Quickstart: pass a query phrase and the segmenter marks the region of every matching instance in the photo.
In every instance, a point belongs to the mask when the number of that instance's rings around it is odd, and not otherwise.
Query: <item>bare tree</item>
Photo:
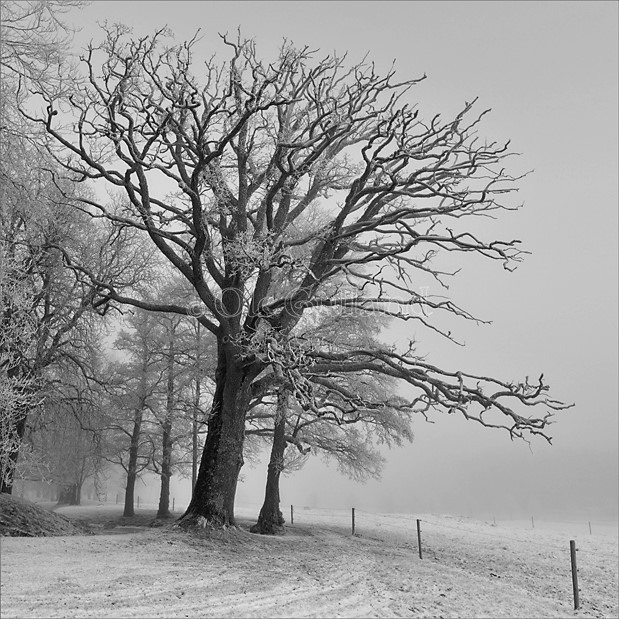
[[[310,453],[321,454],[336,461],[343,472],[356,479],[363,480],[369,477],[379,477],[384,459],[377,446],[381,444],[389,446],[414,439],[411,429],[412,411],[408,401],[397,395],[396,381],[382,373],[362,371],[317,373],[312,364],[302,363],[303,357],[295,352],[295,346],[287,356],[275,348],[271,372],[265,372],[253,385],[255,395],[247,419],[247,437],[272,438],[271,456],[268,467],[264,504],[252,532],[272,534],[283,533],[283,519],[279,506],[279,477],[287,468],[301,468]],[[338,307],[324,309],[310,320],[304,315],[289,337],[289,342],[308,342],[312,350],[326,349],[343,353],[361,346],[380,350],[379,333],[388,322],[375,314],[360,315]],[[286,454],[287,445],[295,455]]]
[[[476,318],[448,298],[423,293],[425,281],[443,285],[449,274],[436,267],[436,256],[476,254],[511,269],[523,257],[516,240],[483,240],[466,221],[512,208],[509,199],[519,180],[505,170],[509,146],[481,140],[476,133],[486,111],[475,113],[475,102],[466,102],[453,118],[423,120],[409,102],[409,92],[421,79],[397,80],[393,69],[381,76],[370,62],[351,63],[334,55],[320,59],[307,48],[297,49],[285,42],[273,62],[261,61],[251,40],[222,38],[231,58],[221,65],[211,59],[195,78],[191,71],[194,41],[165,48],[163,32],[133,41],[121,26],[108,29],[103,44],[88,49],[83,58],[86,80],[67,100],[41,89],[42,113],[23,110],[24,115],[44,128],[50,140],[48,147],[71,179],[101,181],[125,193],[126,205],[116,209],[96,198],[82,198],[83,211],[144,233],[196,291],[188,303],[149,302],[93,278],[93,285],[104,286],[109,299],[159,311],[196,314],[195,299],[200,299],[200,323],[218,339],[216,387],[199,474],[183,523],[222,525],[234,523],[234,496],[243,458],[245,420],[254,381],[282,356],[295,355],[315,373],[375,372],[412,385],[418,394],[408,405],[415,413],[460,412],[469,420],[508,431],[512,437],[545,436],[551,412],[564,406],[550,397],[544,380],[512,382],[431,366],[406,345],[400,350],[360,348],[341,353],[289,339],[301,317],[325,307],[345,307],[360,313],[374,312],[416,322],[451,339],[451,331],[442,327],[441,317]],[[304,233],[304,214],[322,209],[326,222]],[[524,413],[538,403],[546,410],[537,416]],[[346,294],[339,294],[337,281],[346,280]]]
[[[74,30],[64,18],[64,14],[70,10],[84,6],[88,3],[81,0],[4,0],[0,6],[0,68],[17,78],[32,80],[39,82],[57,83],[68,76],[66,72],[59,71],[58,67],[66,62]]]
[[[279,480],[284,468],[284,458],[287,445],[286,436],[286,420],[290,403],[290,384],[280,383],[280,387],[277,393],[272,435],[272,445],[268,467],[264,501],[259,514],[257,523],[250,528],[251,532],[266,534],[277,534],[283,532],[284,519],[280,507]]]
[[[69,401],[47,402],[48,414],[51,418],[48,425],[35,433],[35,440],[30,444],[42,453],[42,459],[47,465],[48,479],[59,486],[58,504],[77,505],[81,504],[82,488],[87,479],[94,478],[102,472],[102,465],[98,443],[100,435],[97,431],[97,411],[90,410],[90,397]]]
[[[46,2],[3,2],[1,6],[0,73],[2,96],[0,102],[0,322],[0,389],[3,393],[0,456],[2,467],[2,492],[12,492],[12,477],[29,414],[42,402],[47,370],[62,358],[71,358],[79,365],[79,348],[93,312],[106,313],[107,303],[78,271],[65,269],[64,259],[71,256],[105,279],[113,275],[120,285],[125,265],[119,265],[119,251],[127,235],[81,215],[69,205],[77,189],[69,183],[54,184],[51,172],[55,164],[42,149],[37,148],[32,130],[17,112],[18,104],[28,104],[31,88],[42,88],[59,93],[74,81],[71,69],[61,70],[71,32],[61,17],[65,10],[81,3],[52,1]]]
[[[125,352],[126,360],[122,362],[113,362],[115,369],[108,381],[108,389],[110,393],[108,419],[105,425],[105,446],[103,450],[104,457],[113,464],[119,465],[125,471],[126,477],[125,498],[123,516],[130,517],[135,516],[134,505],[135,485],[141,473],[148,468],[152,460],[155,448],[152,430],[153,420],[153,410],[157,405],[157,388],[163,380],[160,364],[161,360],[155,332],[157,328],[157,317],[139,310],[125,319],[131,329],[121,331],[115,342],[115,349]]]
[[[213,354],[214,337],[203,333],[199,322],[191,318],[185,318],[179,327],[174,339],[174,343],[168,342],[169,352],[173,353],[174,360],[172,378],[168,384],[168,392],[174,395],[170,398],[166,397],[166,408],[170,410],[173,429],[170,438],[173,448],[173,470],[183,476],[190,476],[193,487],[197,478],[198,467],[212,398]],[[168,363],[168,354],[162,353]]]

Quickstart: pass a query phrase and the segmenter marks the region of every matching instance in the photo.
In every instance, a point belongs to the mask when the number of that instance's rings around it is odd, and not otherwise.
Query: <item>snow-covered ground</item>
[[[356,535],[351,535],[351,511],[295,508],[294,520],[283,537],[254,536],[245,530],[255,519],[256,507],[239,507],[236,514],[242,529],[207,535],[191,535],[169,528],[147,529],[122,535],[107,534],[81,537],[1,538],[1,617],[517,617],[618,617],[618,529],[595,524],[590,535],[587,523],[524,523],[497,524],[453,516],[355,513]],[[581,610],[573,610],[569,539],[576,539]],[[118,514],[119,505],[60,509],[64,515],[85,518]],[[416,519],[421,520],[422,560],[418,554]]]

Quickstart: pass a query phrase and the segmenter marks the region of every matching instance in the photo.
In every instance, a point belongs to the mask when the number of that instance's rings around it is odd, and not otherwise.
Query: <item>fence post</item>
[[[354,537],[355,533],[355,508],[352,508],[352,534]]]
[[[422,559],[422,551],[421,538],[421,534],[420,519],[416,519],[417,527],[418,547],[419,558]]]
[[[532,526],[533,530],[535,528],[534,523],[534,519],[535,518],[531,517]]]
[[[571,571],[572,573],[573,595],[574,601],[574,609],[577,610],[580,608],[579,597],[579,592],[577,571],[576,556],[576,549],[574,540],[570,540]]]
[[[592,534],[591,524],[590,520],[588,523],[589,527],[589,533]]]
[[[294,513],[293,506],[291,503],[290,510],[290,521],[291,525],[294,524]]]

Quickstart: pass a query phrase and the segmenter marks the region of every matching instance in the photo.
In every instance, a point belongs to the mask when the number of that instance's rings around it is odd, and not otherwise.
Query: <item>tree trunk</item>
[[[197,324],[197,349],[195,373],[195,393],[194,404],[192,412],[192,491],[195,487],[197,478],[198,468],[198,417],[201,393],[201,326],[199,322]]]
[[[23,410],[18,410],[16,416],[16,421],[9,419],[5,423],[11,425],[5,430],[8,436],[3,436],[1,441],[2,453],[0,457],[2,468],[0,476],[0,493],[12,494],[15,471],[23,438],[25,434],[27,419],[28,414],[24,407],[19,407]]]
[[[256,366],[241,366],[234,361],[234,347],[229,344],[218,343],[218,365],[215,377],[216,386],[211,413],[208,422],[208,430],[197,479],[190,504],[180,520],[183,525],[214,526],[235,526],[234,513],[234,502],[238,478],[243,462],[243,448],[245,428],[245,419],[251,393],[251,382],[259,370]]]
[[[288,400],[288,390],[282,390],[278,395],[278,400],[274,428],[274,433],[270,461],[268,466],[267,479],[264,502],[259,515],[257,523],[249,529],[253,533],[275,535],[284,533],[284,519],[280,507],[279,481],[281,472],[283,468],[283,460],[286,447],[285,430],[286,415]]]
[[[172,426],[171,421],[166,420],[163,427],[162,438],[162,458],[160,476],[161,482],[159,503],[157,517],[170,517],[170,487],[172,452],[172,440],[171,442]]]
[[[198,378],[196,381],[196,393],[194,405],[192,413],[192,491],[195,487],[197,478],[198,468],[198,416],[200,392],[200,382]]]
[[[68,483],[62,485],[60,489],[57,505],[81,505],[81,486],[77,483]]]
[[[171,470],[172,466],[172,422],[174,410],[174,328],[170,333],[170,339],[166,372],[167,372],[166,415],[162,428],[162,456],[160,476],[161,481],[160,492],[160,496],[157,517],[170,517],[169,503]]]
[[[139,443],[143,414],[143,410],[141,406],[134,412],[134,422],[129,451],[129,459],[127,467],[127,480],[125,494],[123,517],[132,517],[135,515],[134,508],[134,490],[137,477],[137,466],[139,447]]]
[[[135,516],[134,504],[135,484],[137,477],[135,473],[128,472],[127,475],[124,504],[123,517],[131,517]]]

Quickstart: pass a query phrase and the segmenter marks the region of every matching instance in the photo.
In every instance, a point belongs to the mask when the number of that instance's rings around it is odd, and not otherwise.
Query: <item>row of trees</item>
[[[93,478],[103,494],[107,473],[122,470],[126,479],[124,516],[134,516],[134,488],[139,475],[147,470],[157,474],[161,480],[159,515],[163,517],[170,515],[169,495],[170,479],[174,472],[187,472],[196,467],[198,436],[203,429],[207,399],[195,392],[198,384],[208,396],[208,374],[195,361],[209,352],[206,347],[198,351],[190,331],[193,326],[176,318],[162,317],[139,310],[125,316],[113,346],[105,352],[99,351],[85,363],[81,359],[71,374],[53,376],[58,386],[53,396],[48,395],[34,416],[29,414],[29,434],[21,445],[22,463],[17,469],[18,476],[53,481],[61,487],[59,501],[79,505],[81,489],[86,479]],[[29,456],[23,461],[24,449]]]
[[[71,3],[3,4],[3,27],[16,36],[4,37],[2,60],[13,107],[3,112],[2,133],[41,165],[22,170],[23,157],[3,165],[3,186],[16,197],[3,219],[3,319],[3,388],[10,392],[2,460],[15,461],[27,418],[50,383],[47,369],[66,362],[78,366],[89,387],[102,381],[121,419],[113,431],[129,438],[131,448],[115,456],[131,480],[141,466],[140,437],[145,420],[160,427],[159,459],[163,506],[175,437],[174,423],[182,400],[189,403],[188,428],[205,422],[207,431],[190,504],[180,522],[185,526],[234,525],[234,499],[239,474],[252,439],[272,442],[266,498],[255,530],[270,533],[282,528],[277,485],[287,454],[323,450],[352,472],[377,473],[376,443],[411,439],[411,417],[458,412],[473,422],[507,431],[513,438],[544,437],[552,413],[565,405],[549,396],[545,381],[513,381],[435,366],[420,356],[409,338],[388,348],[380,338],[387,320],[411,323],[452,340],[450,319],[478,320],[446,295],[430,295],[428,283],[445,289],[467,253],[513,268],[522,257],[516,240],[482,239],[471,221],[517,207],[510,201],[519,179],[506,171],[509,145],[484,141],[476,134],[485,114],[468,101],[454,117],[423,120],[409,96],[421,79],[398,80],[393,68],[381,75],[373,64],[326,56],[284,42],[276,58],[262,60],[252,39],[221,37],[227,60],[193,65],[197,39],[177,45],[165,30],[137,39],[122,25],[104,26],[101,44],[91,44],[74,67],[58,56],[57,10]],[[85,354],[90,325],[127,306],[150,312],[126,339],[132,358],[117,380],[88,365]],[[209,412],[196,419],[205,374],[213,381]],[[33,219],[34,208],[22,217],[19,210],[36,187],[35,203],[48,205]],[[167,325],[161,340],[147,326],[150,320]],[[410,398],[397,395],[402,384],[415,394]],[[197,451],[197,432],[190,433],[193,453]],[[30,14],[18,14],[18,8],[28,5]]]
[[[158,517],[170,516],[170,480],[173,474],[192,475],[194,484],[212,393],[213,338],[204,337],[196,320],[139,310],[126,313],[112,347],[105,352],[95,349],[71,366],[54,365],[46,374],[57,386],[28,417],[28,433],[22,440],[17,475],[23,479],[44,480],[59,485],[59,503],[79,504],[83,485],[91,477],[100,494],[105,493],[104,482],[108,472],[121,469],[126,480],[124,516],[134,516],[135,483],[144,471],[156,473],[161,479]],[[268,478],[267,509],[275,512],[278,526],[261,514],[258,527],[275,533],[283,523],[279,509],[279,476],[283,470],[292,471],[303,465],[311,451],[333,457],[344,471],[358,478],[379,474],[382,458],[375,443],[412,439],[408,418],[386,408],[390,398],[385,385],[375,395],[381,412],[367,409],[343,421],[326,409],[319,415],[304,410],[292,401],[291,393],[265,384],[255,394],[247,420],[246,454],[252,460],[269,441],[272,447]],[[366,341],[374,330],[340,316],[338,338],[348,335],[351,340]],[[349,391],[363,393],[367,398],[377,386],[359,379],[348,385]],[[286,453],[287,444],[293,447]]]

